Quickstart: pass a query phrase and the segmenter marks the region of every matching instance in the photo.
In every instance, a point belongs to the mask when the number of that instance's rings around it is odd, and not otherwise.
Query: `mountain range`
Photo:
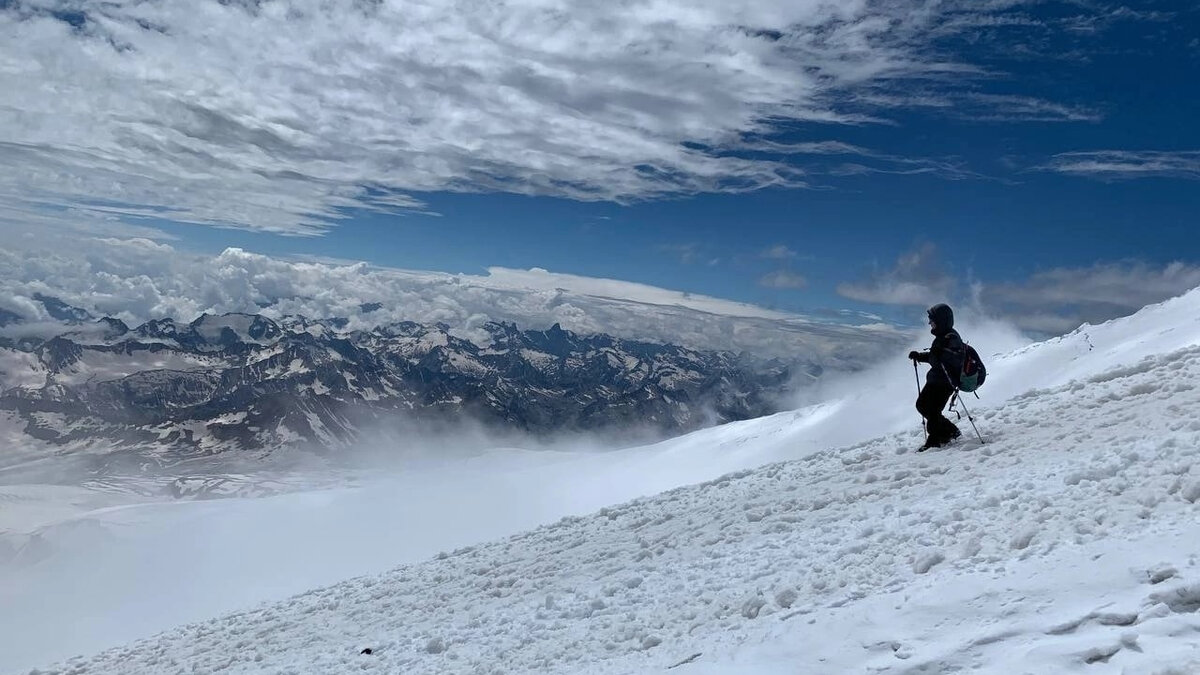
[[[205,314],[186,324],[166,317],[132,327],[113,317],[96,318],[64,303],[49,302],[57,318],[72,322],[52,337],[0,337],[0,408],[29,436],[59,447],[90,450],[121,449],[138,461],[178,459],[235,450],[264,450],[301,446],[330,449],[361,441],[365,435],[382,429],[436,429],[472,421],[487,427],[537,435],[589,431],[670,435],[725,421],[753,418],[772,412],[797,373],[820,376],[821,365],[617,338],[609,335],[579,335],[555,325],[546,330],[523,330],[511,323],[489,322],[480,327],[488,339],[462,337],[446,324],[393,323],[366,330],[347,330],[345,319],[273,318],[256,314]]]

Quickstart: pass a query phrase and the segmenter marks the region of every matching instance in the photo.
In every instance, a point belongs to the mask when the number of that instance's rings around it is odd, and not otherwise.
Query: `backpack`
[[[959,379],[959,389],[964,392],[973,392],[985,383],[987,371],[983,362],[974,348],[968,344],[964,344],[964,352],[963,367]]]

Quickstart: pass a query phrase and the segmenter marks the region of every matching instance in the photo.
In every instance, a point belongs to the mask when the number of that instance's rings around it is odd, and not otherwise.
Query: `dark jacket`
[[[925,363],[929,363],[931,367],[926,379],[927,383],[943,384],[952,387],[958,387],[958,378],[962,370],[965,351],[963,341],[953,327],[954,321],[952,309],[948,305],[939,304],[930,308],[927,313],[931,323],[931,332],[935,337],[929,350],[918,353],[917,360]]]

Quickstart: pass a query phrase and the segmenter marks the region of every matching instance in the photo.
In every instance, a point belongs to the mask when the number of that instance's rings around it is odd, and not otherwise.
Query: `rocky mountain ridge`
[[[0,338],[0,407],[30,435],[56,446],[127,449],[139,457],[184,458],[233,450],[267,450],[298,445],[330,449],[356,442],[367,431],[401,420],[410,426],[452,426],[468,419],[488,427],[541,435],[562,432],[643,430],[665,435],[683,432],[708,424],[769,414],[791,378],[794,366],[727,352],[699,351],[671,345],[620,339],[606,335],[578,335],[554,325],[546,331],[523,330],[512,324],[493,322],[482,326],[489,340],[476,342],[458,336],[445,324],[393,323],[367,331],[345,331],[345,320],[290,316],[277,320],[257,314],[204,315],[186,324],[165,317],[132,328],[116,318],[77,317],[67,331],[49,338]]]

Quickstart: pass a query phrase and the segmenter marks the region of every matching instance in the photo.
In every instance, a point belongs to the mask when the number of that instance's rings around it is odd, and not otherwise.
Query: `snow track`
[[[47,673],[304,672],[455,673],[957,673],[1197,673],[1200,664],[1200,347],[1186,347],[1013,398],[1003,407],[973,409],[988,444],[966,439],[948,449],[916,454],[920,433],[898,434],[665,492],[491,543],[469,547],[377,576],[354,579],[254,610],[169,631],[157,637],[39,672]]]

